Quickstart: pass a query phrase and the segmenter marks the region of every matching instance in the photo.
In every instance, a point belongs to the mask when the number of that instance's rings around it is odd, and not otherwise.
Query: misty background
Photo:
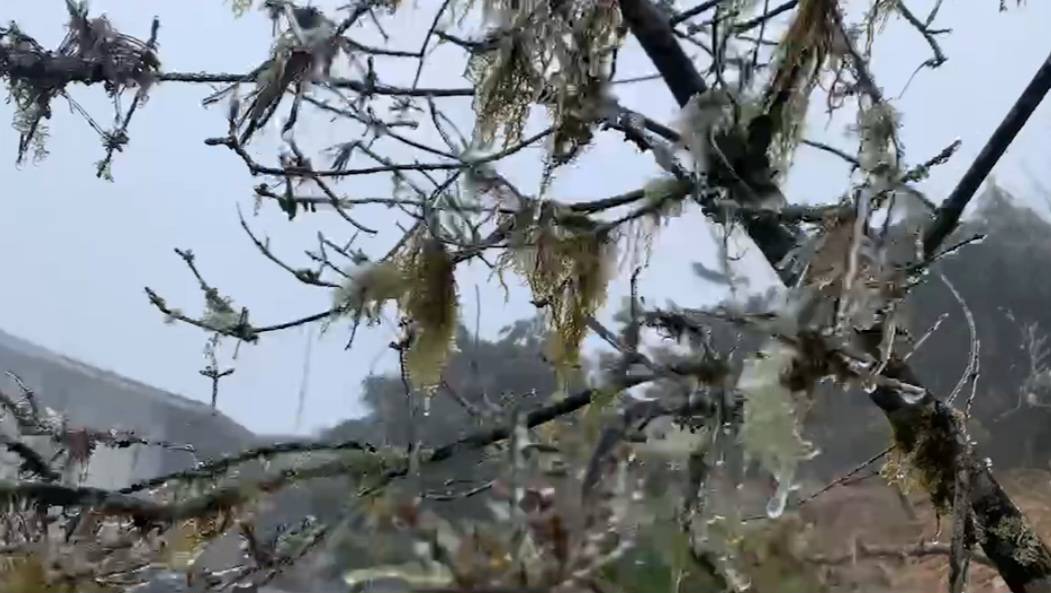
[[[113,183],[95,178],[94,164],[104,153],[96,133],[56,101],[46,160],[15,167],[16,132],[0,133],[0,166],[6,183],[0,211],[0,329],[49,349],[157,387],[206,402],[210,398],[210,382],[199,375],[206,335],[194,327],[166,324],[142,291],[148,285],[188,314],[200,311],[204,301],[194,280],[172,248],[192,249],[204,276],[238,304],[250,307],[254,324],[275,323],[324,310],[332,304],[330,292],[301,284],[261,255],[241,229],[236,215],[239,204],[256,234],[269,236],[275,253],[295,264],[307,265],[303,250],[314,248],[319,229],[335,239],[351,235],[345,222],[331,212],[302,213],[292,222],[272,203],[254,213],[253,179],[238,158],[227,149],[204,146],[204,138],[225,134],[224,107],[203,110],[199,102],[213,90],[206,85],[161,83],[131,123],[129,146],[113,160]],[[954,33],[939,39],[949,61],[936,70],[919,72],[895,105],[903,115],[902,135],[909,165],[928,159],[958,137],[964,142],[957,155],[920,186],[934,202],[940,201],[962,174],[1048,52],[1051,4],[1035,1],[1000,14],[995,0],[945,3],[936,22]],[[361,381],[371,373],[391,369],[397,361],[388,344],[395,335],[389,325],[362,330],[350,352],[345,349],[349,324],[337,321],[322,335],[305,327],[263,336],[257,344],[242,344],[232,362],[233,342],[226,342],[222,364],[236,366],[237,372],[223,381],[218,408],[253,431],[270,433],[313,432],[362,413]],[[188,0],[176,3],[92,1],[92,14],[106,13],[120,31],[145,38],[154,13],[161,18],[160,55],[164,71],[248,72],[266,58],[271,39],[269,21],[258,10],[236,19],[224,0]],[[716,262],[716,236],[697,231],[703,217],[696,210],[675,220],[657,235],[653,251],[678,255],[653,259],[640,278],[641,293],[652,303],[705,304],[725,295],[689,272],[692,261]],[[560,170],[548,196],[563,201],[600,198],[638,188],[658,173],[657,167],[614,133],[599,133],[595,144],[573,164]],[[1044,102],[995,170],[996,181],[1046,214],[1044,185],[1051,186],[1051,105]],[[458,275],[464,322],[471,327],[476,317],[475,284],[481,291],[481,334],[491,338],[507,323],[536,313],[517,279],[509,276],[509,298],[485,268],[475,267]],[[874,51],[873,71],[889,98],[898,96],[930,51],[922,38],[898,18],[892,18]],[[847,168],[841,160],[801,146],[785,192],[793,202],[812,203],[836,199],[848,185]],[[63,0],[6,0],[0,13],[51,48],[61,40],[67,16]],[[621,103],[665,123],[675,123],[677,108],[660,81],[617,86]],[[391,48],[416,50],[438,3],[428,0],[402,9],[391,28]],[[428,59],[420,86],[464,87],[462,50],[442,45]],[[829,121],[816,100],[806,136],[853,152],[854,141],[845,133],[853,114],[845,109]],[[521,152],[500,169],[528,192],[537,191],[543,146]],[[297,139],[316,149],[349,139],[347,131],[318,115],[303,122]],[[385,208],[354,210],[363,222],[389,230],[355,244],[369,253],[383,253],[396,240]],[[391,195],[388,176],[349,177],[336,190],[354,197]],[[376,60],[381,83],[411,85],[415,60]],[[630,36],[618,66],[618,78],[649,74],[653,70]],[[75,87],[72,95],[106,126],[111,110],[100,88]],[[470,99],[442,100],[464,131],[470,132]],[[276,161],[277,134],[270,130],[252,146],[260,161]],[[303,378],[307,342],[313,338],[303,421],[296,425],[297,401]],[[623,272],[611,291],[605,318],[619,303],[628,275]],[[354,28],[349,35],[375,45],[383,41]],[[911,2],[914,11],[925,15],[930,2]],[[10,121],[10,105],[1,105],[0,120]],[[868,2],[852,2],[852,10],[864,10]],[[532,125],[543,125],[543,111],[538,111]],[[742,266],[763,266],[747,256]],[[338,2],[313,2],[326,9]]]

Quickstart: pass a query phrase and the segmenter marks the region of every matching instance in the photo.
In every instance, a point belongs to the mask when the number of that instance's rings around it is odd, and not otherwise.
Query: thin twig
[[[420,49],[417,67],[413,81],[412,88],[416,90],[421,74],[426,56],[426,52],[431,38],[443,14],[451,2],[451,0],[444,0],[436,13],[430,26],[425,36]]]
[[[798,0],[790,0],[771,9],[763,14],[744,22],[734,25],[734,33],[739,34],[750,30],[761,25],[767,21],[793,9],[798,5]]]
[[[672,17],[668,22],[673,26],[690,19],[716,7],[727,0],[707,0],[692,8],[682,12]]]
[[[315,286],[331,288],[336,288],[340,285],[321,280],[313,271],[306,269],[294,269],[279,258],[275,256],[267,244],[257,238],[248,225],[239,206],[238,205],[237,212],[241,226],[260,252],[268,259],[289,273],[298,280],[303,283]]]
[[[977,380],[977,361],[980,346],[973,314],[963,298],[949,279],[943,274],[939,272],[938,276],[948,289],[961,308],[967,324],[969,335],[970,351],[964,372],[950,393],[945,399],[946,403],[952,404],[968,382]]]
[[[851,165],[852,169],[856,169],[860,168],[860,163],[856,158],[842,150],[827,144],[807,139],[802,139],[800,143],[837,156]]]
[[[474,95],[474,90],[470,88],[411,88],[397,87],[380,84],[373,84],[363,81],[338,78],[329,78],[324,84],[337,88],[344,88],[371,95],[429,97],[469,97]],[[255,77],[250,74],[243,74],[196,72],[164,72],[157,74],[156,80],[163,82],[206,83],[236,83],[255,82]]]
[[[896,7],[901,15],[915,28],[920,32],[930,46],[933,53],[933,57],[924,62],[924,65],[931,68],[936,68],[943,64],[947,59],[936,39],[934,34],[927,24],[921,21],[905,4],[902,0],[898,0]]]
[[[830,490],[849,481],[855,476],[865,469],[883,458],[890,453],[893,447],[887,447],[863,462],[845,474],[839,477],[802,499],[797,503],[797,507],[801,507],[806,505]]]
[[[307,177],[315,180],[328,177],[341,177],[412,171],[456,170],[472,166],[490,163],[504,158],[527,147],[548,136],[553,132],[553,128],[548,128],[525,139],[519,143],[492,154],[475,159],[456,162],[426,163],[405,163],[356,168],[349,168],[316,170],[300,165],[276,167],[264,166],[255,161],[241,145],[233,137],[222,137],[205,139],[205,144],[211,146],[226,146],[240,156],[252,173],[288,177]],[[377,231],[369,230],[365,232],[375,233]],[[338,204],[338,197],[334,203]]]

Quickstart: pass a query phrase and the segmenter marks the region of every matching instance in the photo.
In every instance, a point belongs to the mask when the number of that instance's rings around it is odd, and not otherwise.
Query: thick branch
[[[708,87],[696,68],[676,41],[672,28],[650,0],[619,0],[625,20],[673,94],[680,107],[684,107],[693,95],[705,92]],[[794,231],[777,220],[766,217],[748,217],[743,222],[744,226],[775,270],[784,258],[796,245],[798,237]],[[786,283],[791,284],[792,278],[788,277]]]
[[[70,83],[94,84],[108,81],[102,61],[84,59],[79,57],[58,55],[37,51],[16,49],[0,45],[0,75],[15,79],[24,79],[58,88]]]
[[[689,58],[675,40],[673,29],[667,18],[648,0],[621,0],[620,5],[622,13],[632,32],[658,70],[680,106],[684,106],[692,96],[707,91],[707,85]]]
[[[235,455],[225,456],[195,468],[152,478],[135,483],[120,490],[124,494],[130,494],[159,486],[174,481],[213,478],[235,466],[252,461],[265,460],[284,455],[317,452],[357,451],[373,453],[377,450],[372,445],[353,440],[337,442],[321,442],[301,441],[280,442],[256,448],[248,449]]]
[[[71,487],[49,484],[0,482],[0,496],[8,495],[36,500],[52,506],[91,508],[102,514],[128,515],[143,520],[163,523],[206,515],[247,502],[259,492],[271,492],[298,481],[344,474],[355,471],[356,463],[352,460],[341,459],[306,467],[284,469],[274,475],[246,485],[239,484],[217,488],[201,496],[173,505],[159,504],[135,497],[130,494],[173,481],[217,477],[219,473],[244,462],[287,454],[322,451],[357,451],[370,455],[379,453],[370,445],[355,440],[336,443],[301,442],[279,443],[249,450],[214,461],[199,468],[175,473],[134,484],[118,492],[88,487]],[[508,438],[512,429],[509,425],[478,431],[459,440],[432,450],[424,459],[425,463],[441,462],[465,451],[478,450]],[[587,389],[535,410],[527,415],[525,425],[532,428],[570,414],[588,405],[596,394],[594,389]],[[407,474],[407,467],[395,467],[386,472],[380,485]],[[646,382],[649,378],[635,378],[622,388]]]
[[[0,495],[7,497],[31,499],[49,506],[66,507],[89,507],[102,514],[130,515],[154,519],[161,516],[163,507],[148,501],[124,494],[114,493],[104,489],[89,487],[73,487],[35,482],[24,482],[20,483],[0,482]]]
[[[988,175],[1051,88],[1051,55],[1049,55],[986,144],[978,156],[953,191],[937,210],[934,220],[924,236],[924,252],[929,256],[934,253],[945,239],[955,230],[966,207]]]
[[[977,458],[959,417],[954,410],[928,391],[918,404],[906,404],[894,390],[879,388],[871,396],[873,401],[883,409],[894,431],[897,447],[917,460],[915,464],[929,485],[929,492],[936,503],[949,504],[953,501],[957,471],[964,470],[967,475],[971,510],[981,534],[979,541],[983,550],[1013,593],[1045,593],[1051,590],[1051,553],[993,475],[988,465]],[[910,368],[903,363],[893,360],[886,366],[885,375],[906,383],[918,384]]]

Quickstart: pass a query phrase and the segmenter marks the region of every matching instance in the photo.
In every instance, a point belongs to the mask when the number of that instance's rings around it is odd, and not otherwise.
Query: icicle
[[[779,518],[783,514],[787,504],[787,499],[791,489],[791,480],[785,480],[783,481],[779,480],[777,488],[774,494],[769,500],[766,507],[767,516],[773,519]]]

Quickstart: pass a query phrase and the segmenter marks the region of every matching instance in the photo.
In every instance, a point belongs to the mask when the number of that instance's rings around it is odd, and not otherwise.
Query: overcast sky
[[[223,109],[204,110],[199,103],[211,88],[169,83],[157,86],[130,126],[131,145],[113,161],[114,183],[95,179],[93,163],[103,154],[98,138],[84,122],[56,101],[46,161],[15,167],[16,133],[0,134],[0,170],[5,172],[0,204],[0,329],[72,357],[187,396],[207,400],[210,386],[198,374],[206,335],[190,326],[166,325],[142,293],[147,284],[186,312],[199,311],[203,301],[192,278],[171,249],[192,248],[207,279],[251,309],[254,323],[267,324],[321,311],[332,303],[329,292],[302,285],[261,257],[239,227],[236,208],[240,204],[257,233],[270,236],[274,250],[301,266],[318,230],[336,238],[350,236],[346,223],[330,212],[300,215],[291,224],[271,203],[253,217],[252,186],[257,183],[229,150],[205,147],[202,139],[224,134]],[[945,2],[937,23],[955,32],[941,41],[949,61],[936,71],[922,71],[895,104],[904,115],[903,135],[909,164],[925,160],[958,137],[964,144],[957,157],[922,186],[933,200],[940,200],[957,180],[1050,50],[1051,3],[1039,1],[998,14],[996,0]],[[105,12],[126,33],[146,37],[154,11],[161,17],[161,57],[165,71],[248,71],[264,59],[270,43],[270,24],[257,12],[236,20],[223,0],[166,2],[94,1],[91,13]],[[235,375],[224,381],[218,407],[254,431],[292,433],[308,330],[300,328],[240,348]],[[345,352],[346,324],[335,324],[314,346],[302,432],[311,432],[362,412],[357,400],[361,379],[371,371],[391,368],[390,329],[378,328],[361,334],[352,351]],[[643,275],[644,295],[652,302],[711,303],[713,290],[690,274],[691,261],[715,261],[712,238],[696,212],[663,229],[654,247],[660,254]],[[565,201],[603,197],[638,188],[658,172],[649,156],[640,156],[616,134],[603,134],[584,157],[560,173],[551,195]],[[1044,103],[996,170],[997,179],[1015,192],[1032,191],[1034,181],[1051,187],[1051,105]],[[896,97],[929,49],[914,31],[895,18],[878,44],[872,70],[889,97]],[[835,199],[847,187],[847,169],[836,159],[802,148],[786,191],[792,200],[814,202]],[[459,276],[464,316],[474,320],[474,283],[483,285],[482,329],[489,336],[509,321],[534,313],[522,290],[513,290],[509,300],[478,270]],[[64,0],[4,0],[0,20],[13,20],[49,48],[59,44],[66,18]],[[667,91],[657,82],[617,87],[622,103],[663,121],[674,122],[677,110]],[[407,2],[391,28],[393,49],[416,49],[437,3],[419,0],[420,14]],[[464,86],[462,55],[445,46],[429,58],[422,86]],[[317,147],[350,139],[344,129],[316,117],[303,123],[296,138]],[[809,136],[850,149],[845,118],[811,117]],[[542,148],[526,151],[501,171],[535,190]],[[348,179],[338,190],[354,197],[390,195],[387,178]],[[104,123],[113,115],[99,88],[73,88],[74,97]],[[393,84],[411,82],[415,62],[379,63],[381,81]],[[651,73],[651,67],[632,42],[620,61],[619,76]],[[274,162],[274,132],[253,146],[262,161]],[[374,253],[384,252],[397,237],[391,231],[361,245]],[[366,223],[389,227],[389,212],[378,209],[360,214]],[[466,125],[470,120],[469,101],[455,99],[449,109]],[[930,2],[909,2],[917,13],[926,14]],[[350,31],[358,40],[377,40],[364,31]],[[2,105],[0,120],[10,120],[10,106]],[[620,281],[610,302],[625,289]],[[314,2],[325,8],[344,2]]]

